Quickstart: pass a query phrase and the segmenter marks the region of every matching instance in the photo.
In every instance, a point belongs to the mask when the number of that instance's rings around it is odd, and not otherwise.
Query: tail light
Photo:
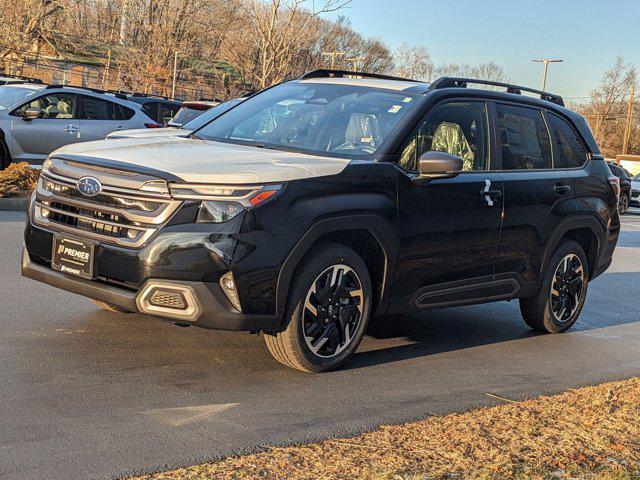
[[[619,199],[621,190],[620,187],[620,179],[617,177],[613,175],[609,175],[608,177],[608,181],[611,187],[615,194],[617,199]]]
[[[158,124],[154,122],[152,123],[146,123],[144,124],[146,128],[161,128],[161,125]]]

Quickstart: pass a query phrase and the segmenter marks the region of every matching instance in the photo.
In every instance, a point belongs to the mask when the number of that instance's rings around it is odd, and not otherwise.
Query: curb
[[[28,207],[30,199],[29,197],[23,197],[21,198],[0,198],[0,211],[26,211]]]

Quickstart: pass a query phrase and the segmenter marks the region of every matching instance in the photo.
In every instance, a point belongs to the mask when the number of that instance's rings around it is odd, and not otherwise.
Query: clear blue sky
[[[640,69],[640,0],[487,0],[483,1],[461,0],[354,0],[351,4],[337,14],[348,17],[356,30],[365,35],[379,37],[392,47],[404,42],[424,44],[428,48],[435,63],[464,63],[475,64],[492,60],[501,65],[512,82],[538,88],[541,81],[542,65],[529,61],[534,58],[563,58],[565,63],[549,65],[547,90],[569,97],[585,96],[597,86],[604,70],[612,66],[618,55]]]

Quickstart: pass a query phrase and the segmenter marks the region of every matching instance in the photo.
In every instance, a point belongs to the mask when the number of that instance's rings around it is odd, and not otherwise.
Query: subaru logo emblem
[[[84,177],[79,179],[76,186],[79,192],[88,197],[92,197],[98,195],[102,190],[102,186],[100,182],[96,178],[90,177]]]

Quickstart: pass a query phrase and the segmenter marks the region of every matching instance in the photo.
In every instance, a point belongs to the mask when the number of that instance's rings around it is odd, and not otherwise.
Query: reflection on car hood
[[[166,137],[117,139],[72,144],[52,152],[50,156],[85,163],[124,168],[137,166],[141,169],[164,172],[187,182],[222,184],[255,184],[279,182],[338,174],[347,166],[349,160],[266,149],[256,147],[187,138],[170,136]]]
[[[107,139],[138,138],[167,137],[186,137],[192,132],[188,129],[174,128],[166,127],[168,128],[154,128],[132,129],[115,131],[107,135]]]

